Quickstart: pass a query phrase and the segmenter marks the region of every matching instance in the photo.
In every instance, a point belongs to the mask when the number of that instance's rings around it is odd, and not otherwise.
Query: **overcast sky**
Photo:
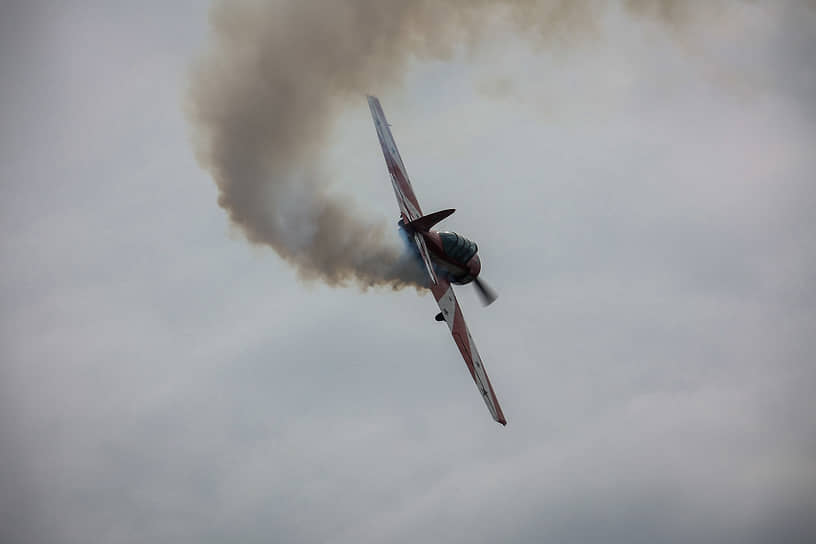
[[[503,428],[491,419],[429,294],[305,283],[272,249],[250,245],[219,206],[217,185],[196,159],[184,107],[191,65],[209,43],[208,7],[199,2],[10,3],[0,7],[0,262],[0,540],[7,543],[426,542],[513,543],[816,542],[816,421],[813,404],[816,340],[816,11],[809,2],[734,3],[714,14],[689,13],[669,24],[611,9],[600,11],[597,29],[578,38],[541,42],[499,32],[475,51],[456,49],[446,60],[410,61],[400,76],[375,85],[424,211],[458,208],[444,224],[478,242],[485,278],[501,295],[493,307],[481,308],[470,286],[458,287],[458,297],[509,423]],[[398,211],[363,95],[344,106],[314,161],[331,173],[332,193],[352,198],[368,220],[395,223]]]

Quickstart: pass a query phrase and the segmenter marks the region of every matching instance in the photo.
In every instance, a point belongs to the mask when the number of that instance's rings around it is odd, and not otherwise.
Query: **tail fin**
[[[447,209],[426,215],[425,215],[415,220],[410,222],[405,225],[414,231],[422,232],[427,231],[436,224],[454,213],[455,209]]]

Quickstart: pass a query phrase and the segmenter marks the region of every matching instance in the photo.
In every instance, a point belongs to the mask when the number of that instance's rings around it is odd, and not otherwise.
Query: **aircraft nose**
[[[478,254],[477,254],[472,257],[468,263],[468,268],[470,276],[474,278],[478,276],[480,272],[481,268],[481,263]]]

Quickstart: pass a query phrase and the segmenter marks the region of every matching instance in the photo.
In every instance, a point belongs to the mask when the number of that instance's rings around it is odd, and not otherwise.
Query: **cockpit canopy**
[[[460,263],[465,264],[477,253],[478,249],[477,245],[473,242],[454,232],[439,232],[439,234],[445,254],[454,260]]]

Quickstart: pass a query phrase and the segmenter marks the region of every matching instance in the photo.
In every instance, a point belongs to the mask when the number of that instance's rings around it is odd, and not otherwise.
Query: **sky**
[[[526,30],[499,24],[476,37],[452,35],[444,54],[403,53],[398,66],[337,99],[304,158],[320,166],[328,195],[351,202],[364,221],[393,230],[398,212],[363,92],[379,95],[423,210],[458,209],[443,225],[478,242],[484,278],[500,293],[497,303],[482,309],[470,285],[456,292],[509,424],[505,428],[492,421],[429,294],[307,281],[271,247],[250,241],[219,204],[219,188],[201,155],[189,106],[194,67],[213,43],[209,7],[201,3],[12,2],[0,6],[0,183],[0,264],[0,540],[11,543],[260,542],[467,542],[471,543],[816,542],[816,427],[811,400],[816,378],[816,257],[813,173],[816,169],[816,10],[811,2],[733,2],[711,10],[698,3],[660,18],[646,8],[596,7],[592,25]],[[263,12],[287,23],[284,1]]]

